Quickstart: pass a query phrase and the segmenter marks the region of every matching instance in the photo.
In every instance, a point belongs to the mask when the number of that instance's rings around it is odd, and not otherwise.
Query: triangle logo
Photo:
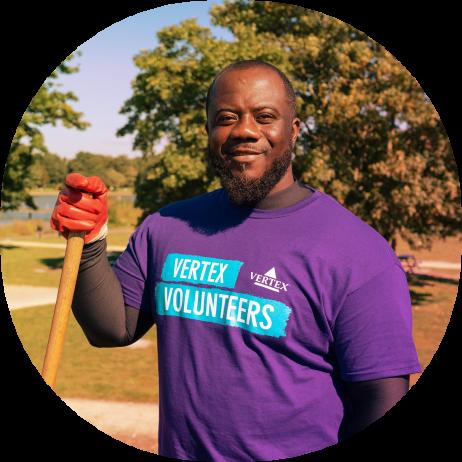
[[[277,277],[275,267],[270,268],[264,275],[258,273],[250,272],[251,280],[255,280],[254,285],[279,293],[280,289],[281,289],[287,292],[287,287],[291,284],[278,280]]]

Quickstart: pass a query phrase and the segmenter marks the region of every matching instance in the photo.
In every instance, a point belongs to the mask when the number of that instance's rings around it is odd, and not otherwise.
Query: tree
[[[121,175],[123,175],[123,179],[120,180],[120,187],[126,187],[133,188],[135,180],[138,171],[135,160],[127,157],[127,155],[119,155],[111,158],[110,164],[113,169]]]
[[[144,210],[142,218],[166,203],[214,189],[220,185],[206,166],[204,155],[207,140],[204,128],[206,90],[216,73],[226,65],[238,59],[259,58],[275,64],[289,76],[297,93],[298,116],[302,119],[302,128],[296,148],[295,172],[300,179],[330,194],[380,232],[394,248],[398,234],[412,245],[429,244],[434,235],[443,237],[459,233],[462,222],[459,205],[460,193],[454,157],[442,123],[435,109],[415,79],[387,50],[360,31],[341,21],[318,12],[287,4],[238,0],[231,2],[211,7],[212,24],[228,28],[236,39],[228,42],[214,38],[209,30],[189,20],[162,30],[158,33],[159,44],[155,49],[141,52],[134,59],[140,70],[133,84],[133,96],[125,102],[120,112],[128,115],[128,122],[117,134],[135,133],[134,147],[143,151],[144,163],[136,182],[137,205]],[[157,155],[153,147],[164,137],[170,143]]]
[[[41,159],[40,154],[33,156],[33,163],[30,169],[30,180],[33,187],[43,188],[48,186],[49,182],[49,176],[42,158]]]
[[[64,179],[67,173],[68,168],[66,159],[62,158],[55,154],[51,153],[45,153],[41,158],[49,179],[47,186],[55,188],[62,185]]]
[[[194,19],[189,19],[179,25],[166,28],[158,33],[159,46],[152,51],[144,51],[135,57],[135,63],[141,70],[133,84],[134,95],[126,101],[120,112],[129,115],[128,123],[117,132],[120,136],[135,132],[134,148],[143,151],[145,162],[139,172],[135,187],[137,194],[136,205],[144,210],[143,218],[153,210],[169,202],[218,188],[219,183],[204,161],[207,139],[204,127],[206,118],[204,109],[206,90],[217,71],[233,60],[254,57],[255,53],[261,58],[281,64],[288,60],[283,49],[268,49],[263,40],[257,38],[253,30],[242,27],[236,31],[237,43],[214,39],[209,29],[198,25]],[[169,143],[160,154],[156,154],[155,146],[164,137]]]
[[[47,124],[55,125],[60,121],[66,128],[75,128],[83,130],[90,124],[81,120],[82,113],[76,111],[70,106],[69,101],[77,101],[75,94],[71,92],[62,92],[57,89],[59,85],[56,81],[63,74],[70,74],[78,71],[78,67],[69,66],[75,54],[71,54],[57,67],[40,88],[28,106],[20,122],[13,138],[8,159],[5,166],[2,191],[2,210],[16,210],[23,201],[32,208],[36,208],[28,190],[32,185],[30,175],[36,153],[46,153],[47,149],[40,131],[40,127]]]
[[[31,174],[31,170],[33,163],[33,156],[31,147],[26,145],[17,145],[14,150],[11,150],[5,166],[2,191],[2,210],[13,210],[19,208],[19,205],[23,202],[28,206],[35,209],[37,208],[30,195],[26,193],[27,189],[33,186]]]
[[[98,176],[102,179],[109,189],[113,190],[122,187],[133,187],[138,170],[134,159],[129,159],[126,155],[114,156],[97,154],[81,151],[76,154],[74,158],[68,162],[68,171],[80,173],[86,176]]]
[[[123,187],[123,186],[125,182],[125,177],[124,175],[113,168],[109,168],[106,172],[105,179],[106,177],[106,183],[109,189],[112,190]]]
[[[45,152],[40,152],[33,156],[33,163],[31,167],[30,173],[31,187],[48,187],[55,188],[62,185],[64,179],[67,173],[67,164],[66,160],[53,153]]]
[[[77,172],[85,176],[99,176],[102,180],[106,182],[105,176],[107,167],[107,157],[100,154],[96,154],[84,151],[79,151],[68,163],[68,173]]]

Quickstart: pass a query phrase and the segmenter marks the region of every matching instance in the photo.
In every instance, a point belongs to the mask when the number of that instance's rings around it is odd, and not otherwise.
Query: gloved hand
[[[105,238],[107,234],[108,208],[108,190],[103,181],[98,176],[86,177],[78,173],[72,173],[67,175],[65,182],[65,186],[59,193],[50,221],[51,228],[59,232],[67,239],[70,231],[80,232],[85,231],[87,232],[84,238],[84,243],[87,244]]]

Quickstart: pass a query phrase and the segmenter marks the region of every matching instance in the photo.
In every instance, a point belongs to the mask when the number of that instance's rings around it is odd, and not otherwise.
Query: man
[[[88,231],[72,310],[92,345],[103,347],[127,345],[141,338],[153,324],[157,324],[160,410],[159,423],[159,455],[188,460],[238,461],[283,459],[315,451],[337,443],[379,418],[407,392],[410,373],[422,372],[412,338],[410,297],[404,272],[389,244],[376,232],[331,197],[294,179],[291,164],[292,151],[299,132],[300,120],[295,117],[295,94],[286,76],[270,64],[259,61],[240,61],[225,68],[211,84],[207,97],[208,160],[221,180],[222,189],[168,205],[147,217],[130,238],[127,248],[111,269],[106,257],[107,190],[99,178],[70,174],[66,179],[67,186],[59,195],[51,225],[66,236],[69,230]]]

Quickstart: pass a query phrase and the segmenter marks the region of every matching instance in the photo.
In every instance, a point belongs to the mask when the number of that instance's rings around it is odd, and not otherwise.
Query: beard
[[[240,176],[234,176],[226,162],[221,156],[213,155],[208,147],[208,152],[207,161],[220,180],[221,185],[226,191],[231,202],[240,205],[246,205],[252,207],[265,198],[274,187],[281,179],[287,171],[292,160],[292,146],[289,145],[287,149],[269,165],[262,175],[258,178],[248,178],[244,175]]]

